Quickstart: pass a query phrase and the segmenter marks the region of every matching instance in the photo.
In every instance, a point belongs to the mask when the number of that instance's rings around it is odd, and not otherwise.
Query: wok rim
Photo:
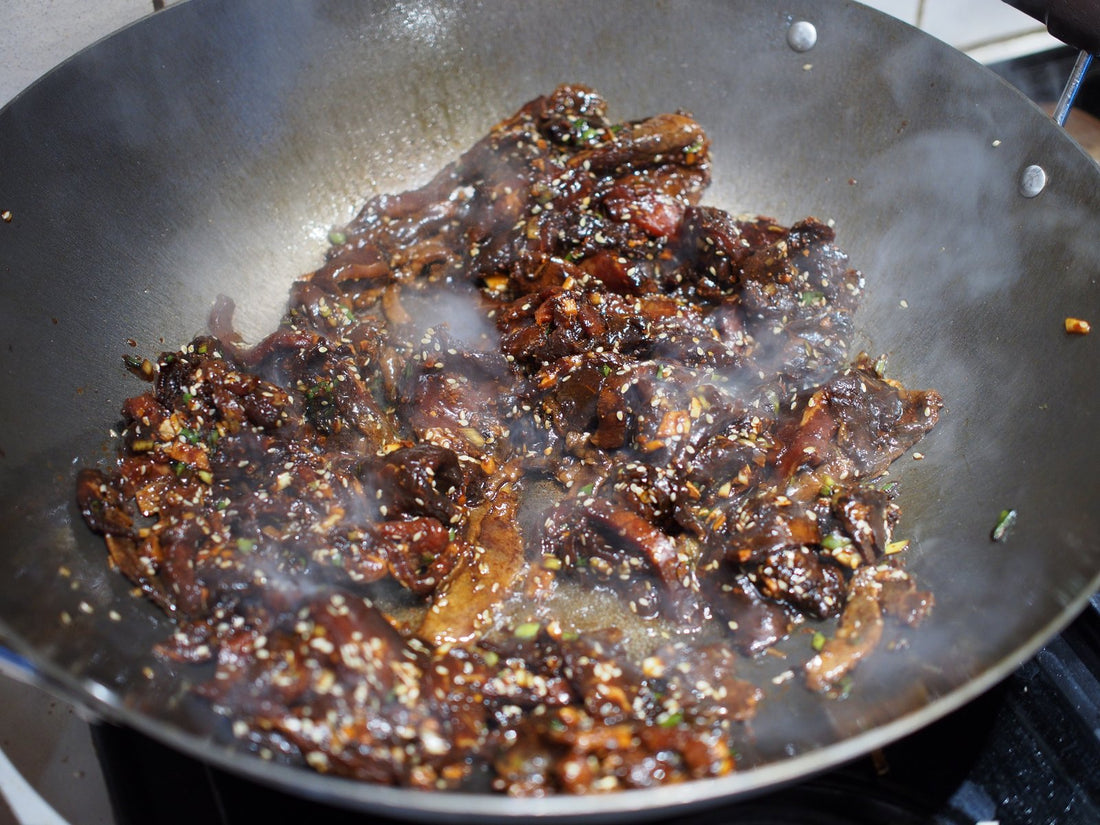
[[[374,785],[242,756],[241,752],[125,706],[116,693],[94,681],[76,678],[45,657],[0,618],[0,635],[31,667],[0,658],[1,673],[42,688],[83,708],[105,721],[123,725],[209,764],[266,785],[335,806],[387,813],[406,819],[424,819],[444,814],[451,821],[512,820],[527,815],[546,820],[604,819],[630,813],[645,818],[748,799],[827,771],[916,731],[950,714],[996,685],[1034,655],[1073,621],[1100,587],[1100,572],[1054,617],[998,661],[924,705],[866,731],[804,753],[718,777],[646,789],[625,790],[602,796],[560,796],[530,799],[457,791],[430,791]],[[128,28],[149,24],[190,3],[180,3],[144,17],[92,43],[17,93],[0,112],[32,93],[49,75]],[[1071,139],[1067,142],[1084,155],[1084,151]],[[1035,105],[1020,93],[1020,100]]]

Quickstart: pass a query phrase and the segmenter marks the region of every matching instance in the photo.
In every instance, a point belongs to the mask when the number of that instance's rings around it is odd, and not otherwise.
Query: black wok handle
[[[1044,23],[1052,35],[1069,45],[1078,48],[1080,52],[1071,75],[1054,110],[1053,118],[1060,125],[1064,125],[1077,94],[1091,63],[1093,54],[1100,53],[1100,0],[1004,0],[1009,4]]]
[[[1010,5],[1043,22],[1054,37],[1069,45],[1092,54],[1100,53],[1100,0],[1004,0]]]

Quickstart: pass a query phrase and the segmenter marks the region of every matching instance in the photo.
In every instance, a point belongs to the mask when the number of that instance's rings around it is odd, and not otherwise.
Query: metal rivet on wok
[[[795,21],[789,27],[787,33],[787,43],[795,52],[805,52],[810,50],[816,45],[817,37],[816,27],[811,23],[807,21]]]
[[[1022,172],[1019,183],[1019,193],[1025,197],[1031,198],[1035,197],[1042,192],[1047,183],[1047,175],[1045,171],[1042,167],[1033,164],[1026,167]]]

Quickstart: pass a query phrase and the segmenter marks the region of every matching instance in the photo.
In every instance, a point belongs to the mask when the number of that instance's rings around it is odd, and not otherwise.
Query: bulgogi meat
[[[863,279],[836,245],[832,228],[810,217],[789,227],[699,204],[710,177],[709,142],[700,124],[684,112],[613,124],[597,91],[565,84],[522,107],[419,190],[374,197],[338,234],[323,266],[295,282],[280,328],[252,347],[233,333],[231,301],[220,299],[211,315],[211,335],[131,368],[153,386],[125,403],[121,452],[114,467],[81,471],[76,493],[87,524],[105,538],[110,561],[179,625],[157,652],[172,661],[216,664],[215,676],[197,688],[250,748],[356,779],[424,788],[461,788],[486,775],[493,790],[518,795],[607,791],[723,774],[736,768],[731,736],[762,700],[762,689],[738,675],[746,663],[806,621],[838,619],[835,633],[802,668],[809,690],[833,691],[876,646],[886,617],[915,626],[933,604],[901,567],[897,504],[877,480],[936,423],[943,402],[935,392],[905,390],[864,354],[847,361]]]

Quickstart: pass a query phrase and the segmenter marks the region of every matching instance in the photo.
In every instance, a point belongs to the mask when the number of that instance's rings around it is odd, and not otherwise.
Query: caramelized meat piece
[[[838,374],[796,405],[779,432],[778,462],[781,472],[788,477],[803,466],[810,466],[838,480],[876,477],[935,425],[944,402],[936,392],[906,390],[878,376],[865,355],[852,367]]]
[[[699,587],[695,567],[681,546],[636,513],[603,500],[587,499],[560,507],[549,519],[548,530],[543,546],[545,555],[555,555],[571,568],[582,570],[609,586],[623,589],[630,602],[632,612],[642,616],[664,615],[681,630],[698,629],[707,618],[707,611],[699,596]]]
[[[755,252],[744,260],[741,277],[740,302],[745,313],[747,330],[757,342],[752,355],[759,369],[790,386],[801,388],[813,386],[834,372],[846,355],[852,330],[852,315],[863,287],[863,276],[848,266],[847,256],[832,244],[835,234],[832,229],[811,218],[792,227],[784,237]]]
[[[502,329],[501,349],[517,363],[532,368],[570,356],[578,355],[595,349],[600,351],[630,353],[649,343],[644,320],[634,311],[634,304],[612,293],[552,289],[530,296],[525,296],[500,311],[497,324]]]
[[[930,594],[919,592],[907,574],[897,568],[864,566],[852,577],[846,602],[835,635],[826,640],[820,652],[805,665],[806,684],[813,690],[821,691],[832,689],[855,668],[858,662],[874,650],[883,634],[884,616],[888,612],[911,626],[916,624],[930,611],[932,600]]]
[[[723,522],[723,532],[714,534],[711,543],[721,539],[727,559],[744,564],[761,562],[771,554],[779,553],[789,547],[813,544],[818,544],[821,540],[816,514],[793,500],[770,491],[767,495],[761,494],[742,500]]]
[[[479,465],[461,461],[458,455],[451,450],[428,443],[422,443],[415,446],[400,448],[388,454],[377,471],[376,488],[388,506],[402,514],[431,516],[448,526],[459,524],[464,506],[480,504],[483,493],[484,475]]]
[[[702,580],[702,585],[712,611],[731,633],[731,643],[744,655],[753,656],[765,650],[787,636],[791,627],[791,620],[783,606],[764,597],[750,580],[747,573],[741,572],[739,566],[728,562],[714,565],[713,575],[708,574]]]
[[[804,545],[796,545],[769,552],[749,575],[764,596],[793,607],[803,614],[816,618],[826,618],[837,614],[844,603],[845,593],[845,583],[841,570],[828,559],[823,559],[814,551]]]
[[[467,700],[458,685],[472,675],[468,660],[457,660],[446,655],[434,660],[407,644],[381,613],[360,599],[336,594],[308,602],[293,614],[292,626],[281,625],[251,642],[251,650],[222,648],[217,675],[204,689],[207,698],[253,716],[258,729],[280,737],[301,752],[307,763],[317,770],[376,782],[437,787],[459,784],[469,770],[464,757],[480,746],[485,735],[484,708]],[[338,726],[324,721],[332,714],[341,721]]]
[[[499,607],[511,593],[525,565],[523,538],[518,526],[518,496],[513,482],[505,482],[494,490],[491,497],[473,519],[460,560],[442,586],[438,588],[418,630],[419,636],[437,645],[468,641],[490,623]]]
[[[874,565],[884,554],[887,546],[892,539],[894,527],[900,517],[900,508],[892,502],[886,492],[873,488],[859,487],[837,497],[833,505],[833,511],[847,534],[851,538],[863,561]]]
[[[751,682],[736,678],[737,658],[733,651],[723,645],[711,644],[699,647],[680,643],[662,648],[643,663],[647,676],[659,680],[659,691],[666,706],[679,708],[675,716],[715,723],[730,721],[744,721],[754,716],[757,703],[763,698],[763,691]]]

